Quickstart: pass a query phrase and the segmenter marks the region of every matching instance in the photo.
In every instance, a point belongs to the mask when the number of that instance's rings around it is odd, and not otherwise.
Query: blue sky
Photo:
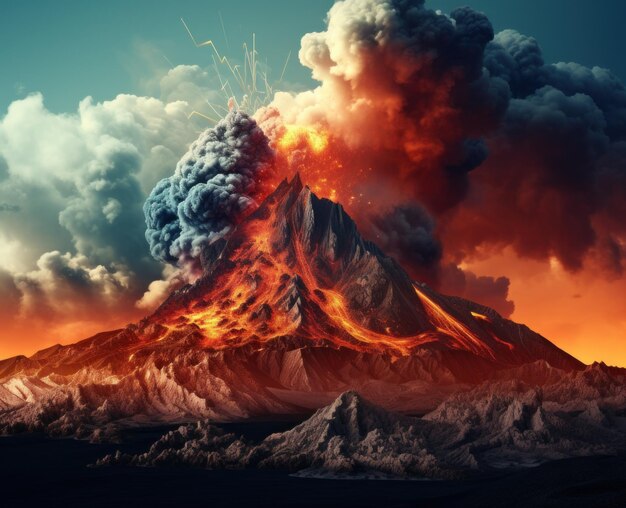
[[[73,0],[2,0],[0,11],[0,111],[5,112],[10,102],[31,92],[42,91],[47,106],[52,112],[75,111],[79,100],[90,94],[98,101],[112,98],[119,93],[144,93],[141,82],[158,68],[168,66],[166,58],[173,64],[208,64],[211,52],[194,48],[179,20],[183,16],[199,39],[214,38],[230,55],[239,56],[242,43],[256,33],[260,53],[278,75],[288,51],[293,53],[285,77],[289,82],[310,85],[308,69],[301,68],[296,57],[300,38],[304,33],[323,29],[325,14],[333,1],[274,0],[265,3],[248,0],[180,0],[176,2],[142,0],[101,2]],[[488,14],[496,30],[514,28],[539,40],[547,61],[575,61],[589,66],[598,65],[612,69],[622,80],[626,80],[626,62],[623,57],[626,38],[622,23],[626,16],[626,2],[619,0],[603,0],[599,2],[578,0],[431,0],[426,5],[447,12],[456,7],[467,4]],[[219,14],[223,20],[228,38],[227,45],[222,31]]]

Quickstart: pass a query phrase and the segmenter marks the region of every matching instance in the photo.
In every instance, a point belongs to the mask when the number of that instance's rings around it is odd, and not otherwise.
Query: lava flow
[[[411,348],[433,340],[427,332],[408,337],[396,337],[390,334],[378,333],[359,324],[351,315],[345,299],[339,291],[321,286],[310,265],[310,260],[316,253],[306,253],[300,238],[294,238],[291,245],[293,249],[278,250],[273,246],[271,221],[252,218],[240,226],[239,233],[247,239],[229,255],[229,261],[237,267],[228,273],[228,277],[211,292],[170,316],[167,321],[168,330],[189,326],[197,326],[206,339],[205,346],[214,349],[218,349],[250,342],[265,342],[281,336],[287,336],[297,333],[316,339],[323,339],[338,346],[369,349],[388,349],[396,354],[408,354]],[[313,308],[326,318],[323,327],[315,320],[296,315],[303,310],[292,307],[302,305],[298,300],[303,296],[292,294],[294,290],[306,293]],[[269,205],[267,211],[272,217],[276,212],[276,203]],[[290,305],[289,298],[296,301]]]
[[[174,293],[147,321],[159,325],[158,332],[146,340],[165,343],[192,336],[199,347],[211,350],[221,350],[243,346],[260,348],[286,340],[316,346],[385,353],[395,357],[408,356],[423,348],[459,350],[493,361],[514,363],[516,354],[525,348],[512,334],[521,333],[492,311],[487,316],[484,308],[468,302],[461,303],[453,301],[410,279],[400,267],[373,245],[361,238],[354,223],[340,205],[326,199],[320,199],[296,177],[291,182],[283,181],[256,211],[242,221],[229,236],[205,247],[204,274],[194,285]]]

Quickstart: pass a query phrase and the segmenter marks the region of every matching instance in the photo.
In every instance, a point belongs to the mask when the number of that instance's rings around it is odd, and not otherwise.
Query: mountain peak
[[[207,246],[206,274],[193,286],[172,296],[149,320],[166,325],[167,329],[192,327],[207,337],[202,343],[205,347],[218,348],[235,347],[247,344],[271,344],[275,338],[292,337],[295,345],[305,342],[345,347],[361,351],[385,351],[393,355],[407,355],[422,349],[466,351],[496,364],[513,365],[543,359],[558,367],[580,368],[577,361],[528,329],[507,321],[489,308],[489,319],[479,319],[486,311],[484,307],[462,299],[442,296],[426,286],[414,283],[403,269],[376,246],[362,238],[355,223],[341,205],[317,196],[295,175],[290,181],[284,180],[266,200],[225,239],[218,244]]]
[[[351,390],[344,392],[335,400],[335,404],[342,406],[355,405],[361,403],[362,399],[361,395],[355,390]]]
[[[269,439],[271,445],[279,444],[283,447],[293,447],[298,443],[305,443],[308,448],[319,450],[333,446],[333,438],[338,437],[347,444],[360,442],[367,435],[371,432],[387,432],[392,433],[392,429],[400,423],[404,421],[404,417],[391,413],[361,397],[357,391],[351,390],[341,394],[332,403],[320,409],[307,420],[293,429],[284,433],[274,442]]]

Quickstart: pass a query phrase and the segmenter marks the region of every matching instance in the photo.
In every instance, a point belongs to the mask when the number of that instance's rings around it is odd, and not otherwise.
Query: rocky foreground
[[[270,435],[258,444],[224,430],[207,420],[182,426],[165,434],[144,453],[131,455],[118,452],[100,459],[96,465],[178,466],[182,465],[213,469],[232,469],[253,468],[286,470],[302,476],[332,477],[342,473],[359,477],[456,478],[495,468],[510,468],[534,466],[550,460],[572,457],[614,454],[626,450],[626,397],[623,374],[600,365],[595,366],[541,389],[532,388],[520,381],[486,383],[467,392],[453,396],[422,418],[412,417],[390,412],[365,400],[357,392],[346,392],[304,422],[288,431]]]

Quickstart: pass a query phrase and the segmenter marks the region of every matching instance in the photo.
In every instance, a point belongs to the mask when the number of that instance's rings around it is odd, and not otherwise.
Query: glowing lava
[[[372,245],[361,238],[354,223],[341,206],[317,197],[296,178],[290,182],[284,181],[252,214],[245,218],[229,236],[208,247],[204,261],[205,275],[192,286],[183,288],[162,305],[145,323],[154,325],[127,354],[133,353],[149,342],[165,348],[170,343],[182,343],[209,350],[225,350],[245,346],[259,351],[272,344],[279,348],[286,344],[383,353],[395,358],[410,356],[424,348],[464,351],[491,361],[513,361],[521,348],[516,340],[521,331],[494,313],[485,314],[485,309],[470,302],[454,300],[439,294],[422,284],[412,282],[404,271]]]
[[[462,343],[465,348],[476,353],[493,357],[493,351],[465,325],[449,313],[444,310],[443,308],[416,286],[415,290],[424,306],[433,323],[436,325],[438,330],[453,337],[458,341]]]
[[[353,174],[347,174],[343,168],[341,143],[326,130],[312,126],[286,125],[281,129],[281,134],[272,141],[272,146],[276,151],[278,158],[275,176],[280,179],[292,177],[294,168],[305,177],[312,191],[316,194],[336,202],[340,201],[350,207],[362,198],[362,193],[355,192],[352,185],[345,185],[348,181],[352,181],[354,177],[363,176],[363,171],[354,169]]]
[[[432,334],[424,333],[409,337],[398,337],[373,331],[359,324],[351,315],[344,298],[339,291],[321,287],[310,266],[311,253],[305,253],[301,240],[297,237],[293,242],[293,251],[277,251],[272,245],[272,229],[268,221],[251,220],[240,226],[248,241],[233,252],[230,260],[237,268],[228,274],[227,280],[203,299],[192,302],[188,307],[170,315],[167,324],[179,330],[189,326],[197,327],[205,338],[205,346],[215,350],[244,344],[250,342],[266,342],[283,336],[300,335],[354,349],[388,350],[394,354],[407,355],[412,347],[433,341]],[[302,281],[308,298],[319,309],[328,322],[320,323],[310,316],[294,317],[295,310],[285,310],[285,294],[298,278]],[[306,326],[302,325],[301,320],[306,318]],[[297,294],[287,298],[298,299]]]

